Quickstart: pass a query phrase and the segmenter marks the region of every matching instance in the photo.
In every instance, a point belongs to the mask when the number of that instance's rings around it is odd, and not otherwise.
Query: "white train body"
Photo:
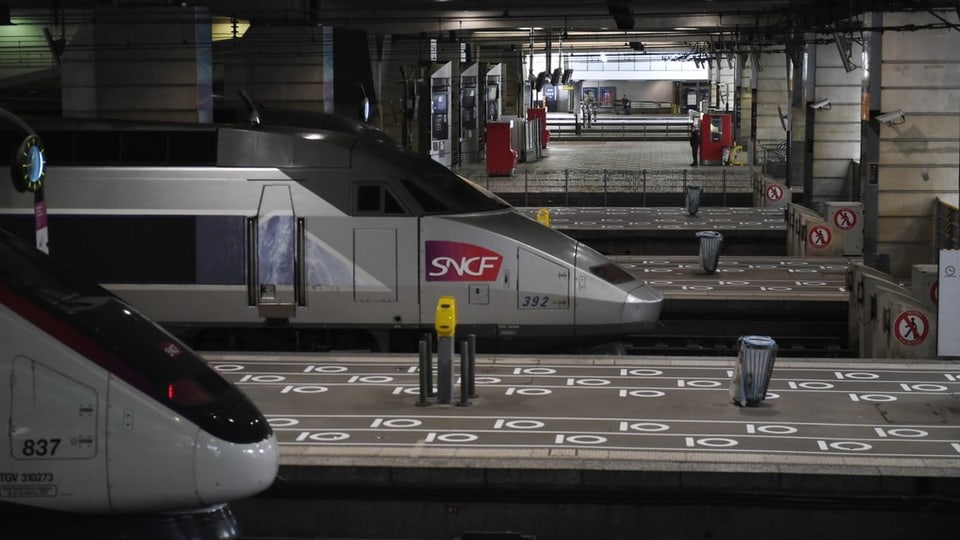
[[[0,501],[68,512],[110,514],[198,509],[254,495],[270,486],[278,469],[278,449],[275,436],[252,403],[176,339],[101,288],[52,265],[45,256],[0,233],[0,389],[0,416],[8,428],[0,441]]]
[[[147,166],[118,153],[115,166],[105,159],[88,167],[75,151],[70,166],[57,166],[57,145],[51,143],[45,192],[49,214],[51,252],[65,258],[155,320],[199,346],[230,347],[236,330],[295,331],[300,348],[319,347],[325,338],[351,331],[373,336],[380,350],[397,350],[416,342],[409,339],[433,328],[437,300],[443,295],[456,298],[458,334],[473,333],[492,350],[505,351],[612,341],[657,322],[663,296],[587,246],[519,214],[507,204],[426,157],[411,154],[374,133],[360,131],[208,126],[177,132],[165,131],[170,154],[182,132],[210,147],[210,158],[193,167],[171,158],[162,166]],[[6,188],[0,189],[0,222],[28,234],[27,226],[9,224],[17,216],[33,216],[29,204]],[[118,147],[142,131],[112,127]],[[61,136],[76,147],[84,132],[76,129]],[[248,340],[234,345],[258,348]]]

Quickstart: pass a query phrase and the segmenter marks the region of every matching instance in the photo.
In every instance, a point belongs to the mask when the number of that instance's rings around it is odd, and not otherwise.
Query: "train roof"
[[[204,166],[249,167],[349,167],[350,151],[358,140],[368,140],[376,144],[396,145],[394,141],[382,132],[372,127],[346,118],[320,113],[305,113],[298,116],[292,113],[271,111],[261,125],[243,124],[203,124],[199,123],[41,117],[28,119],[27,123],[39,134],[44,143],[49,165],[54,166]],[[0,143],[12,148],[17,146],[24,134],[5,127],[0,133]]]

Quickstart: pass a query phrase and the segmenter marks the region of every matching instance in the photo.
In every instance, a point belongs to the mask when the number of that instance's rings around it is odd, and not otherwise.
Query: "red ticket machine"
[[[527,120],[531,121],[538,118],[540,122],[541,138],[541,148],[547,148],[548,143],[550,138],[550,134],[547,127],[546,114],[546,108],[529,108],[527,111]]]
[[[723,150],[726,146],[728,153],[733,144],[732,116],[728,114],[705,113],[702,117],[700,124],[700,163],[706,165],[718,165],[723,164]]]
[[[512,122],[486,122],[486,166],[487,174],[491,176],[511,176],[516,166],[518,159],[518,153],[512,148],[511,137],[513,129]]]

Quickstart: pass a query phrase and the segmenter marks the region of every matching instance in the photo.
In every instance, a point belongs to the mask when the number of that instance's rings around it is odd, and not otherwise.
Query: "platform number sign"
[[[894,325],[894,332],[898,341],[907,346],[915,346],[921,344],[925,339],[929,331],[929,322],[926,316],[921,312],[914,310],[908,310],[901,313],[896,319]]]
[[[840,208],[835,213],[833,217],[834,225],[841,230],[845,231],[853,229],[857,224],[857,213],[851,208]]]
[[[784,195],[784,191],[783,187],[777,184],[768,184],[766,191],[766,196],[769,201],[774,202],[778,202],[782,199]]]
[[[830,245],[832,238],[832,234],[829,228],[822,225],[814,225],[809,231],[807,237],[808,244],[814,248],[819,249],[824,249]]]

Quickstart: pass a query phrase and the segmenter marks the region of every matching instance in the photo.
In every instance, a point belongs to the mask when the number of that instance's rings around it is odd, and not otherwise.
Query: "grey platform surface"
[[[777,360],[765,401],[752,408],[733,405],[728,390],[737,358],[589,357],[477,356],[477,395],[468,406],[456,406],[460,389],[453,389],[453,404],[418,405],[417,358],[409,355],[298,355],[206,354],[206,358],[225,377],[242,388],[262,410],[279,436],[282,466],[305,467],[556,470],[747,473],[860,476],[960,477],[960,364],[953,362],[902,364],[855,360]]]
[[[668,231],[702,231],[706,230],[723,231],[735,230],[744,231],[787,231],[784,208],[718,207],[701,207],[693,217],[683,208],[677,207],[548,207],[551,227],[560,230],[589,230],[613,232],[627,230]],[[519,208],[520,212],[532,218],[536,218],[539,208]]]
[[[725,256],[720,258],[715,272],[707,274],[698,256],[610,256],[611,260],[660,291],[668,299],[696,299],[704,301],[725,301],[731,299],[776,301],[780,300],[846,302],[849,298],[846,280],[850,262],[859,259],[770,257],[762,256]]]

